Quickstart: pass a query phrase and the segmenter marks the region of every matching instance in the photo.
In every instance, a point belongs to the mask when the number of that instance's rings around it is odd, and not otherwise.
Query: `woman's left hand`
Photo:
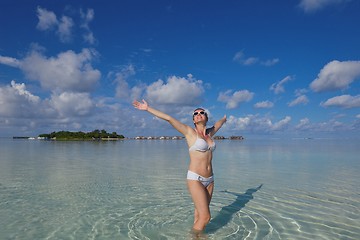
[[[142,103],[136,100],[133,102],[133,106],[138,109],[141,110],[146,110],[144,111],[148,110],[148,106],[149,107],[147,102],[146,102],[143,98]]]

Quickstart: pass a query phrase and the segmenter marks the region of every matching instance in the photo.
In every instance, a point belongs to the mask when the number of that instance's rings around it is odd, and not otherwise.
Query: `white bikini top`
[[[216,145],[214,141],[212,145],[210,145],[203,139],[198,137],[198,133],[197,136],[197,138],[195,142],[189,149],[189,151],[197,151],[204,152],[209,151],[207,150],[214,151],[216,147]]]

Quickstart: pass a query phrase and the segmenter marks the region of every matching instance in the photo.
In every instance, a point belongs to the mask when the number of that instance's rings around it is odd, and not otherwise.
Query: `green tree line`
[[[53,132],[49,134],[40,134],[39,137],[43,137],[48,139],[52,139],[55,138],[61,140],[84,140],[91,139],[112,138],[124,138],[124,136],[120,135],[115,132],[109,133],[105,130],[95,130],[91,132],[84,132],[80,131],[76,132],[65,131]]]

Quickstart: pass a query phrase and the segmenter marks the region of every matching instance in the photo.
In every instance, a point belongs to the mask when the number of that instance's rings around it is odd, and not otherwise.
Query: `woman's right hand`
[[[143,98],[142,103],[136,100],[133,102],[133,106],[138,109],[140,110],[144,110],[144,111],[148,110],[148,106],[149,107],[147,102],[146,102]]]

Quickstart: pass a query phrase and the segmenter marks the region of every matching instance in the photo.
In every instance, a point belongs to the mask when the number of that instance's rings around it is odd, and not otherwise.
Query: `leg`
[[[199,231],[201,231],[205,229],[205,227],[210,220],[210,211],[209,206],[212,195],[213,189],[214,184],[212,182],[206,189],[199,181],[193,180],[187,180],[188,186],[188,188],[195,206],[194,217],[194,222],[193,229]]]
[[[196,221],[197,222],[199,218],[199,214],[196,208],[194,208],[194,225]]]

